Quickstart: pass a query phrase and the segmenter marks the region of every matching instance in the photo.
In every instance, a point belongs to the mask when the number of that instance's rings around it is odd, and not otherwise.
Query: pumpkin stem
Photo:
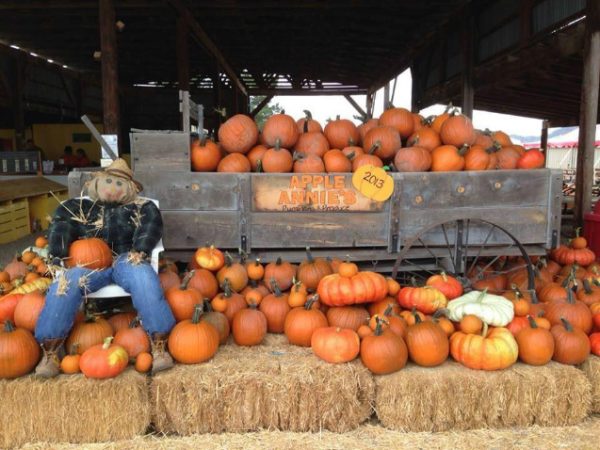
[[[304,121],[303,129],[303,133],[308,133],[308,122],[309,124],[308,120],[310,119],[306,118]]]
[[[189,283],[193,277],[195,273],[195,270],[191,270],[184,278],[180,286],[180,290],[186,290],[188,286]]]
[[[239,256],[240,254],[240,259],[241,263],[245,263],[248,257],[249,256],[247,252],[245,251],[240,247],[238,249]]]
[[[383,332],[383,328],[382,326],[384,321],[379,317],[376,317],[376,327],[374,331],[374,335],[376,336],[380,336]]]
[[[440,274],[444,282],[447,282],[448,281],[447,274],[443,270]]]
[[[305,306],[304,306],[306,310],[310,310],[315,302],[319,300],[319,295],[317,294],[312,295],[314,296],[309,297],[305,303]]]
[[[592,292],[591,286],[588,279],[583,279],[583,284],[584,290],[587,295],[591,295],[593,291]]]
[[[419,314],[417,313],[416,308],[413,307],[411,314],[414,316],[415,320],[415,324],[421,323],[422,321],[422,320]]]
[[[278,257],[276,261],[276,265],[278,265],[278,266],[282,264],[283,262],[281,257]]]
[[[224,296],[229,299],[232,295],[231,285],[229,279],[227,278],[225,278],[222,284],[222,288],[224,292]]]
[[[203,312],[203,304],[199,303],[195,305],[192,320],[193,325],[198,323]]]
[[[347,159],[349,159],[351,162],[355,156],[355,152],[353,151],[345,155]]]
[[[225,265],[226,267],[230,267],[233,263],[233,258],[229,252],[225,252]]]
[[[270,281],[270,284],[276,297],[281,297],[282,295],[282,293],[280,288],[276,280],[272,277]]]
[[[569,321],[563,317],[560,318],[560,319],[564,327],[568,332],[572,332],[573,330],[573,328]]]
[[[441,308],[436,311],[435,312],[432,317],[435,319],[439,319],[441,317],[447,317],[449,313],[449,311],[448,310],[444,308]]]
[[[391,315],[393,310],[392,304],[388,304],[385,310],[383,315],[386,316],[386,317]]]
[[[257,166],[256,172],[259,173],[263,172],[262,164],[262,160],[260,159],[258,159],[256,164]]]
[[[412,276],[410,281],[412,286],[415,287],[417,287],[417,281],[415,277],[413,276]]]
[[[537,324],[533,317],[530,315],[527,316],[527,317],[529,324],[532,329],[534,329],[538,328]]]
[[[6,320],[4,324],[4,331],[7,332],[11,332],[15,331],[15,327],[12,321],[10,320]]]
[[[485,149],[485,152],[489,154],[491,154],[496,152],[499,150],[496,148],[497,147],[493,145]]]
[[[568,288],[567,289],[567,303],[571,304],[575,304],[575,301],[573,297],[573,293],[572,289]]]
[[[340,121],[338,120],[340,120],[340,115],[336,115],[336,120]]]
[[[538,304],[540,303],[535,290],[532,290],[531,293],[531,304]]]
[[[281,139],[279,138],[277,138],[275,144],[274,148],[277,152],[278,151],[281,149]]]
[[[483,322],[482,334],[480,335],[485,338],[487,336],[488,332],[488,324],[485,322]]]
[[[203,304],[204,312],[213,312],[212,304],[210,299],[205,297],[204,299],[203,297]]]
[[[487,286],[479,295],[476,301],[480,303],[482,302],[484,298],[487,294],[488,290]]]
[[[375,151],[381,147],[381,145],[380,141],[378,141],[374,143],[367,152],[370,155],[372,155]]]
[[[139,316],[137,316],[131,320],[128,326],[129,329],[137,328],[140,324],[140,320]]]
[[[311,120],[312,118],[312,113],[308,110],[303,110],[303,114],[304,113],[307,120]]]
[[[464,156],[466,154],[470,147],[468,144],[463,144],[463,146],[458,149],[458,153],[460,156]]]
[[[448,112],[455,107],[453,105],[452,102],[449,102],[447,106],[445,108],[444,113],[448,113]]]
[[[69,354],[72,356],[76,355],[78,352],[78,348],[80,347],[80,343],[78,342],[71,344],[69,351]]]
[[[313,263],[314,261],[314,259],[311,253],[310,248],[308,245],[306,248],[307,261],[310,263]]]
[[[513,290],[517,299],[519,299],[523,297],[523,295],[521,291],[517,285],[513,283],[512,283],[510,287],[511,287],[511,290]]]
[[[581,227],[577,227],[575,230],[575,238],[579,238],[580,237]]]
[[[106,350],[107,349],[109,348],[114,338],[113,336],[108,336],[110,337],[106,337],[103,342],[102,349]]]
[[[204,130],[200,131],[198,136],[199,138],[199,140],[200,146],[204,147],[206,143],[208,137],[206,132],[205,134]]]

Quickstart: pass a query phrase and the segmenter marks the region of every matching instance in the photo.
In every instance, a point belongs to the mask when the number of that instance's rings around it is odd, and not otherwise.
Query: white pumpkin
[[[511,301],[501,296],[490,294],[485,291],[472,291],[449,302],[447,306],[448,314],[448,318],[453,321],[458,322],[466,315],[473,314],[489,325],[499,327],[503,327],[513,320],[514,316],[514,307]]]

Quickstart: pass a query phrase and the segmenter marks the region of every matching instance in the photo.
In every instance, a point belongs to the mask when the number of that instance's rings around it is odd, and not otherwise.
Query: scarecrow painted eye
[[[112,183],[112,179],[111,178],[107,178],[106,181],[107,184],[111,184]]]
[[[123,184],[122,181],[117,180],[116,183],[116,185],[120,187]]]

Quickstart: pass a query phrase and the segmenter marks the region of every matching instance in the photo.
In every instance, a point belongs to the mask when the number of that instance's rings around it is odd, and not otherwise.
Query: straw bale
[[[505,449],[526,450],[538,449],[551,450],[565,449],[574,450],[586,450],[598,448],[598,431],[600,427],[600,417],[593,417],[576,426],[560,427],[539,427],[459,431],[433,433],[425,432],[405,432],[389,430],[379,425],[365,424],[354,430],[343,434],[327,431],[318,433],[267,431],[239,434],[232,433],[212,434],[201,434],[183,437],[172,437],[153,435],[110,443],[85,445],[86,450],[276,450],[341,450],[420,449],[435,450],[442,449],[465,450]],[[22,450],[75,450],[82,447],[71,444],[58,446],[45,444],[30,444]]]
[[[61,375],[53,379],[45,380],[32,376],[0,381],[0,396],[3,411],[0,415],[0,448],[7,448],[38,440],[50,442],[94,442],[126,439],[146,433],[150,423],[150,403],[147,377],[129,369],[118,377],[108,380],[90,380],[81,375]]]
[[[584,373],[590,381],[592,388],[592,412],[595,413],[600,414],[600,357],[592,355],[581,365],[579,367]]]
[[[547,426],[570,425],[579,423],[589,414],[591,402],[591,386],[586,377],[576,368],[552,362],[540,368],[518,363],[506,370],[491,372],[471,370],[455,362],[449,361],[436,368],[423,368],[411,364],[401,371],[388,375],[375,377],[376,387],[375,411],[383,425],[392,429],[406,431],[437,431],[524,426],[535,424]]]
[[[287,345],[285,338],[269,336],[264,345],[247,348],[232,344],[221,347],[213,359],[203,364],[186,366],[180,365],[171,370],[157,375],[152,380],[152,395],[154,406],[154,423],[158,431],[167,433],[174,432],[181,434],[253,431],[263,429],[277,429],[297,431],[316,431],[324,428],[336,431],[345,431],[356,427],[371,416],[371,405],[374,395],[374,384],[371,374],[358,362],[333,366],[320,360],[308,349]]]

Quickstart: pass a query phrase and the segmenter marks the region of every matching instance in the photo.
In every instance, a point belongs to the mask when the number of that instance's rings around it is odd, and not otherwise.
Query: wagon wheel
[[[484,273],[491,275],[508,274],[526,267],[528,275],[528,290],[534,290],[534,272],[531,261],[523,245],[508,231],[499,225],[480,219],[458,219],[453,221],[438,223],[418,233],[407,240],[396,258],[392,273],[393,278],[405,283],[414,278],[423,281],[432,274],[438,273],[442,270],[458,279],[468,291],[471,287],[470,277],[482,277]],[[506,262],[506,256],[522,256],[524,263],[517,266],[502,266],[501,262]]]

